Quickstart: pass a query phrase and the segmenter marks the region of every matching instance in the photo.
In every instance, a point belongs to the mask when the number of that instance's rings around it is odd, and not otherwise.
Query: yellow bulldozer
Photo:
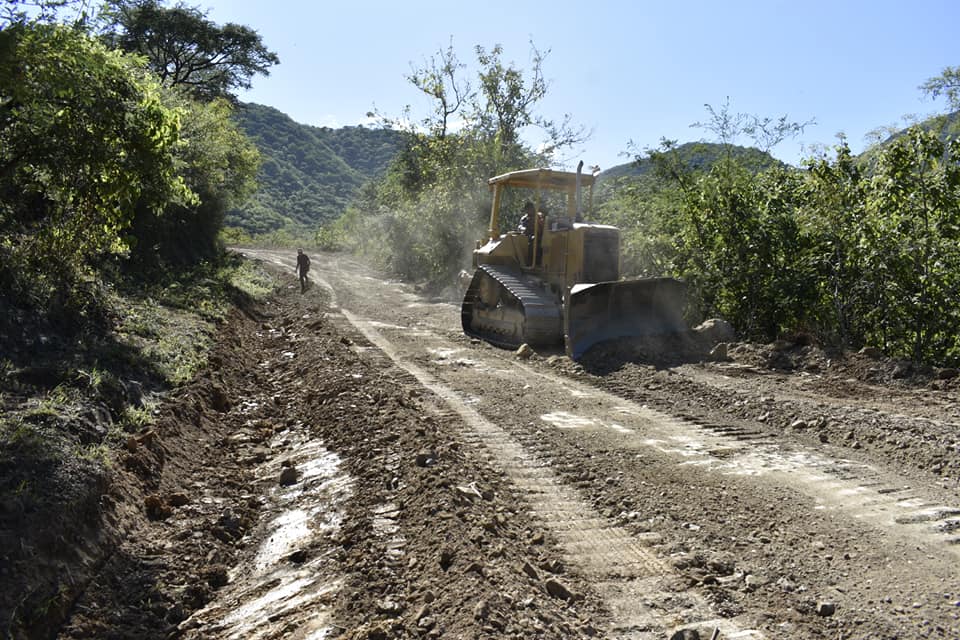
[[[685,283],[668,277],[621,280],[619,228],[586,222],[592,208],[595,174],[583,174],[581,162],[575,173],[542,168],[510,172],[487,180],[493,195],[488,233],[473,252],[473,274],[462,304],[462,327],[466,334],[505,348],[516,348],[525,343],[533,347],[564,344],[567,355],[577,360],[594,345],[605,340],[682,332],[688,330],[683,318],[686,295]],[[501,233],[501,207],[506,203],[518,203],[517,193],[529,195],[521,228]],[[582,192],[588,192],[585,205]]]

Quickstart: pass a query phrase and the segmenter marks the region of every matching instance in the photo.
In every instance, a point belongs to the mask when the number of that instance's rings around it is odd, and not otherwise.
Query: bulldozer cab
[[[536,212],[547,212],[552,218],[549,224],[568,227],[573,222],[581,222],[592,206],[592,190],[595,179],[594,175],[540,168],[512,172],[489,178],[488,183],[493,193],[488,239],[495,240],[499,238],[501,231],[501,206],[515,206],[519,212],[520,204],[525,199],[532,201]],[[587,189],[587,202],[583,203],[582,189]]]
[[[536,272],[558,288],[570,287],[579,282],[592,282],[619,278],[619,234],[616,228],[603,225],[588,225],[583,222],[591,210],[594,175],[540,168],[507,173],[489,179],[488,183],[493,193],[490,221],[485,247],[482,242],[473,264],[505,263],[505,258],[525,271]],[[533,203],[536,214],[527,222],[528,228],[526,234],[516,229],[511,212],[521,210],[524,201]],[[587,235],[604,245],[591,253],[593,265],[585,265],[583,245]],[[599,262],[606,262],[606,268],[599,268]],[[509,229],[504,234],[501,226]]]

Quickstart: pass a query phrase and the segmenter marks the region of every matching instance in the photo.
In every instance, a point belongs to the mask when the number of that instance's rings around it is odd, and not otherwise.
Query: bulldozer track
[[[519,270],[491,265],[481,265],[476,272],[462,306],[463,328],[467,334],[504,348],[517,348],[524,342],[531,344],[549,344],[557,342],[562,338],[562,328],[559,305],[552,295],[535,287],[524,279]],[[480,282],[484,278],[489,278],[508,294],[512,303],[518,305],[524,320],[509,333],[503,331],[494,323],[488,321],[478,306]]]
[[[960,554],[960,530],[955,513],[960,504],[947,504],[919,496],[906,479],[890,481],[890,474],[866,464],[836,458],[802,447],[786,448],[772,435],[736,422],[719,423],[685,413],[671,415],[638,403],[638,390],[623,389],[615,396],[592,385],[547,373],[515,362],[491,373],[504,377],[506,383],[515,378],[514,367],[521,367],[528,376],[543,378],[567,390],[566,394],[583,398],[602,398],[604,403],[618,407],[617,412],[625,418],[623,423],[601,423],[588,416],[575,415],[549,424],[557,426],[574,421],[581,428],[597,430],[628,442],[630,447],[645,446],[676,457],[689,466],[730,475],[783,478],[789,476],[790,483],[815,500],[820,507],[875,526],[900,532],[902,536],[928,541],[949,555]],[[441,335],[433,334],[435,340],[445,340]]]
[[[489,371],[505,379],[505,384],[516,377],[514,367],[521,367],[527,376],[542,378],[566,390],[566,395],[584,398],[600,398],[625,418],[621,423],[602,423],[589,416],[573,414],[546,423],[557,427],[595,430],[608,435],[613,434],[628,447],[649,447],[678,458],[684,464],[703,470],[749,477],[789,478],[789,483],[814,499],[819,507],[881,528],[897,531],[906,538],[924,540],[938,547],[948,555],[960,554],[960,527],[956,513],[960,504],[946,504],[921,496],[907,479],[890,479],[890,474],[866,464],[827,455],[803,447],[791,446],[786,448],[772,435],[743,424],[711,421],[686,413],[671,415],[637,402],[638,390],[622,389],[616,396],[593,386],[513,362],[507,366]],[[441,335],[433,334],[434,340],[445,340]]]
[[[901,529],[904,536],[929,541],[951,554],[957,553],[960,538],[957,534],[960,505],[943,504],[923,497],[912,490],[907,481],[891,480],[889,474],[864,463],[822,454],[803,447],[784,448],[769,434],[735,425],[705,423],[690,416],[674,416],[612,396],[593,387],[567,380],[554,380],[584,397],[597,397],[613,403],[620,403],[619,412],[626,419],[614,426],[580,415],[580,428],[593,429],[606,433],[615,432],[618,438],[628,441],[625,446],[646,446],[681,459],[683,464],[724,474],[748,476],[789,476],[790,482],[815,499],[820,508],[834,510],[852,518],[886,528]],[[532,375],[545,376],[549,375],[528,369]]]

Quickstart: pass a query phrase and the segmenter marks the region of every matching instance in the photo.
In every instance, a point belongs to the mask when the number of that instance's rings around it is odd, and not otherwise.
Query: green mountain
[[[726,146],[718,143],[690,142],[677,146],[676,152],[681,162],[693,170],[707,170],[726,153]],[[648,158],[643,158],[638,162],[633,162],[617,165],[601,173],[599,179],[600,184],[612,182],[620,178],[645,176],[651,173],[653,169],[653,162]],[[759,171],[782,163],[774,158],[769,154],[754,148],[732,145],[729,150],[740,163]]]
[[[676,152],[683,163],[695,170],[706,170],[716,162],[725,151],[724,145],[717,143],[691,142],[677,146]],[[597,185],[607,188],[618,179],[627,178],[635,178],[649,175],[653,169],[653,162],[648,158],[644,158],[637,162],[631,162],[615,166],[602,172]],[[757,171],[784,164],[770,155],[755,148],[733,145],[730,150],[740,163]],[[937,132],[942,140],[960,135],[960,111],[947,114],[933,116],[919,123],[925,129]],[[886,139],[865,150],[859,157],[868,162],[877,152],[905,134],[907,127],[890,134]]]
[[[950,138],[957,138],[960,134],[960,111],[952,113],[932,116],[918,123],[920,127],[928,131],[936,132],[939,138],[944,141]],[[906,134],[908,128],[903,128],[890,134],[886,139],[873,145],[860,154],[859,160],[867,166],[871,165],[879,152]]]
[[[382,174],[400,148],[403,134],[397,131],[359,126],[335,129],[300,124],[275,108],[251,103],[241,103],[234,114],[235,120],[260,151],[263,161],[258,177],[259,187],[256,193],[243,207],[228,212],[225,222],[227,226],[238,227],[251,234],[265,233],[282,228],[314,228],[339,216],[364,183]]]

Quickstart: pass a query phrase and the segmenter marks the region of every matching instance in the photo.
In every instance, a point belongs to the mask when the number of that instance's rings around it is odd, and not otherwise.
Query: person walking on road
[[[298,271],[301,290],[301,294],[305,292],[307,285],[307,276],[310,265],[310,258],[304,253],[302,249],[298,249],[297,262],[296,270]]]

